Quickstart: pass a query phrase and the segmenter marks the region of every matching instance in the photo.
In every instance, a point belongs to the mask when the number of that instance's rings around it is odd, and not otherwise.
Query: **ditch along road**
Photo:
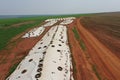
[[[98,42],[97,38],[92,35],[88,30],[84,28],[85,27],[81,25],[80,19],[75,19],[77,20],[73,22],[73,23],[69,25],[68,31],[69,43],[70,45],[73,58],[72,61],[73,59],[74,75],[74,79],[77,80],[119,80],[120,78],[120,59],[113,53],[103,44],[99,41]],[[74,34],[73,32],[74,26],[78,32],[80,37],[83,41],[85,45],[85,51],[80,45],[80,41],[76,39]]]
[[[71,50],[72,56],[73,68],[74,66],[73,71],[74,80],[119,80],[120,76],[120,71],[119,73],[120,67],[120,60],[108,49],[107,49],[105,45],[104,45],[100,42],[87,30],[81,25],[80,20],[81,19],[75,19],[73,23],[68,25],[67,30],[68,28],[68,35],[69,43]],[[15,61],[13,64],[13,66],[16,61],[11,59],[19,55],[15,55],[14,53],[15,51],[19,51],[18,47],[12,48],[16,50],[10,53],[13,53],[5,57],[9,56],[7,60],[9,61],[9,64],[5,64],[1,65],[0,70],[2,74],[0,78],[0,80],[5,80],[6,73],[9,71],[9,67],[10,67],[12,62]],[[83,41],[85,45],[86,49],[87,50],[83,50],[79,44],[81,43],[75,38],[75,36],[73,32],[73,28],[75,27],[79,33],[80,37]],[[33,45],[29,48],[29,50],[27,49],[26,55],[30,49],[31,49]],[[34,37],[31,41],[32,42],[36,40]],[[23,44],[21,45],[23,45],[29,41],[25,39],[26,42]],[[24,52],[22,55],[26,56],[25,55]],[[8,69],[6,69],[6,66],[8,66]],[[44,32],[46,33],[48,30]],[[24,49],[26,49],[25,46],[24,47]],[[39,40],[35,41],[37,42]],[[21,43],[23,43],[22,40]],[[6,53],[8,53],[7,51]],[[39,39],[40,41],[40,38]],[[35,46],[35,43],[34,44]]]

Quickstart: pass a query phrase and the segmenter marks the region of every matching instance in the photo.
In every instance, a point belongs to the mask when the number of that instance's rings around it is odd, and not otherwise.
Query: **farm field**
[[[119,21],[120,17],[120,13],[105,13],[101,14],[83,15],[55,16],[37,17],[27,18],[21,19],[23,18],[13,19],[4,19],[4,20],[0,22],[0,30],[4,32],[0,32],[1,41],[0,52],[0,80],[119,80],[120,76],[120,71],[119,73],[120,67],[120,36],[119,31],[120,33],[120,26],[119,28],[120,23]],[[8,25],[4,23],[9,22]],[[8,31],[8,33],[4,33],[6,32],[4,30]]]
[[[91,16],[82,18],[81,20],[81,24],[87,29],[96,37],[97,37],[98,40],[99,38],[99,42],[100,41],[110,49],[114,54],[120,58],[120,14],[118,11],[118,13],[102,14]]]
[[[31,28],[36,27],[42,25],[42,22],[47,19],[54,18],[71,17],[70,16],[78,17],[79,16],[90,15],[88,14],[79,14],[77,15],[64,15],[60,16],[62,15],[54,16],[42,16],[30,17],[16,18],[8,18],[2,19],[1,17],[0,22],[0,38],[1,36],[0,41],[0,50],[1,50],[6,47],[6,46],[10,41],[12,38],[19,34],[23,32],[24,35],[24,31],[28,32],[25,30],[30,30]]]

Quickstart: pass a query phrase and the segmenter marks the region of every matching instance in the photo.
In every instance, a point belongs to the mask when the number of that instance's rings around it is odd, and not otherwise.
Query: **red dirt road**
[[[88,62],[84,53],[79,45],[78,41],[76,40],[72,31],[72,29],[76,24],[76,22],[74,22],[74,23],[69,25],[68,29],[68,33],[69,43],[71,47],[71,50],[73,58],[74,73],[74,76],[75,80],[91,80],[89,79],[94,80],[98,80],[91,68],[91,66]]]
[[[93,36],[90,32],[83,27],[80,22],[80,19],[77,19],[73,24],[69,25],[68,32],[69,38],[69,42],[71,46],[71,50],[73,55],[73,60],[74,60],[73,64],[76,69],[74,72],[74,74],[75,80],[119,80],[120,78],[120,59],[105,46],[101,42],[97,40],[97,38]],[[86,46],[87,50],[85,51],[82,50],[80,46],[78,41],[75,39],[74,34],[72,30],[73,27],[76,27],[78,31],[80,36],[84,42]]]
[[[80,19],[76,19],[72,24],[68,25],[68,36],[70,48],[71,48],[73,64],[74,70],[73,68],[74,76],[75,80],[119,80],[120,78],[120,59],[112,52],[91,33],[83,26],[81,24]],[[8,49],[1,51],[0,52],[0,80],[5,80],[5,78],[9,71],[11,66],[12,66],[16,63],[20,62],[28,53],[31,48],[40,40],[49,29],[51,27],[47,28],[45,32],[40,37],[36,38],[22,39],[18,39],[18,37],[14,38],[16,40],[17,38],[17,41],[9,46],[8,45]],[[87,50],[83,50],[81,46],[80,47],[80,42],[76,39],[74,34],[73,31],[74,26],[76,28],[80,36],[80,37],[83,41],[85,45],[86,49]]]

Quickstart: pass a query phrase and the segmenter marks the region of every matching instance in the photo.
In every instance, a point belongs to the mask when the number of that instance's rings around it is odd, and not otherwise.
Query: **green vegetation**
[[[96,65],[92,65],[92,68],[94,72],[99,80],[102,80],[97,70],[97,69]]]
[[[49,16],[38,16],[30,17],[16,18],[1,19],[0,20],[0,50],[4,49],[12,38],[21,33],[30,28],[32,28],[39,25],[40,23],[47,19],[53,18],[57,18],[72,17],[77,17],[91,15],[89,14],[76,14],[74,15],[59,15],[53,16],[55,15],[51,16],[53,15]],[[21,25],[19,25],[16,26],[14,25],[19,24]],[[27,23],[24,22],[29,22]],[[22,23],[24,24],[22,24],[20,23]],[[31,22],[33,23],[30,23]]]
[[[72,31],[74,32],[74,35],[77,40],[80,40],[80,37],[78,32],[75,27],[74,27]]]
[[[19,64],[20,63],[17,63],[15,64],[11,67],[7,76],[6,77],[6,78],[15,71],[15,70]]]
[[[76,68],[76,64],[74,60],[72,53],[71,55],[73,67],[73,72],[76,73],[77,72]]]
[[[84,52],[86,49],[86,47],[83,41],[84,40],[80,40],[80,45]]]
[[[86,49],[86,47],[83,41],[80,37],[78,32],[75,27],[74,27],[72,31],[74,32],[74,35],[77,40],[78,40],[80,45],[84,52]]]
[[[51,16],[48,17],[52,18],[58,18],[71,17],[76,17],[77,18],[83,16],[87,16],[92,15],[94,14],[68,14],[70,15],[67,14],[65,15],[61,15]]]
[[[71,56],[73,68],[73,74],[76,74],[77,72],[76,65],[73,55],[71,53],[70,57]],[[74,79],[76,79],[76,77],[77,76],[73,75]]]
[[[0,50],[6,47],[6,46],[11,39],[17,35],[21,33],[30,28],[37,26],[43,21],[48,18],[46,17],[34,17],[32,18],[16,18],[12,19],[14,18],[10,19],[4,19],[0,20]],[[22,24],[17,26],[13,26],[14,24],[25,23],[23,22],[29,22],[26,24]],[[30,22],[28,21],[32,21],[32,23],[28,23]]]

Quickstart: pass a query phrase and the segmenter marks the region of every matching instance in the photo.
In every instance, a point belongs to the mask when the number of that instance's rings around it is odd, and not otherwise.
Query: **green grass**
[[[86,49],[86,47],[83,40],[81,39],[79,34],[76,28],[74,27],[72,31],[73,31],[75,37],[79,42],[80,45],[84,52]]]
[[[73,74],[76,74],[77,72],[76,65],[73,55],[71,53],[70,57],[71,56],[73,68]],[[74,79],[76,79],[76,77],[77,76],[73,75]]]
[[[49,18],[49,19],[52,18],[58,18],[71,17],[75,17],[86,16],[90,14],[76,14],[74,15],[63,15],[49,16],[39,16],[31,17],[17,18],[12,18],[4,19],[0,19],[0,50],[4,49],[12,38],[21,33],[30,28],[32,28],[38,25],[45,20]],[[26,21],[33,21],[33,23],[23,24],[18,27],[13,27],[12,25],[24,22],[28,22]],[[74,33],[76,34],[76,38],[77,36],[78,38],[77,33]]]
[[[0,19],[0,28],[11,26],[11,25],[24,22],[31,21],[36,21],[34,22],[39,21],[41,21],[46,19],[48,17],[30,17],[28,18],[16,18],[4,19]]]
[[[86,49],[86,47],[83,41],[84,40],[80,40],[80,45],[84,52]]]
[[[46,19],[49,17],[32,17],[30,18],[17,18],[5,19],[1,19],[0,22],[0,50],[4,49],[10,40],[17,35],[21,33],[30,28],[32,28],[38,25]],[[26,21],[35,21],[32,23],[25,24],[18,26],[20,27],[14,27],[11,25],[24,22],[28,22]]]
[[[95,15],[93,14],[68,14],[70,15],[66,14],[68,15],[57,15],[52,17],[57,18],[55,17],[59,18],[70,17],[75,17],[77,18],[83,16]]]
[[[75,27],[71,30],[74,32],[74,35],[77,40],[80,40],[80,37],[78,32]]]
[[[16,28],[15,27],[6,29],[0,29],[0,49],[1,49],[6,46],[7,42],[9,42],[10,39],[20,33],[31,27],[32,27],[36,24],[30,24],[28,25],[24,25],[20,27]]]
[[[97,69],[96,65],[92,65],[92,68],[98,79],[98,80],[102,80],[97,70]]]
[[[10,77],[10,73],[11,75],[15,70],[19,64],[20,63],[17,63],[15,64],[11,67],[7,76],[6,75],[6,79],[9,75]]]
[[[71,55],[73,67],[73,72],[76,73],[77,72],[76,65],[75,61],[72,54]]]

